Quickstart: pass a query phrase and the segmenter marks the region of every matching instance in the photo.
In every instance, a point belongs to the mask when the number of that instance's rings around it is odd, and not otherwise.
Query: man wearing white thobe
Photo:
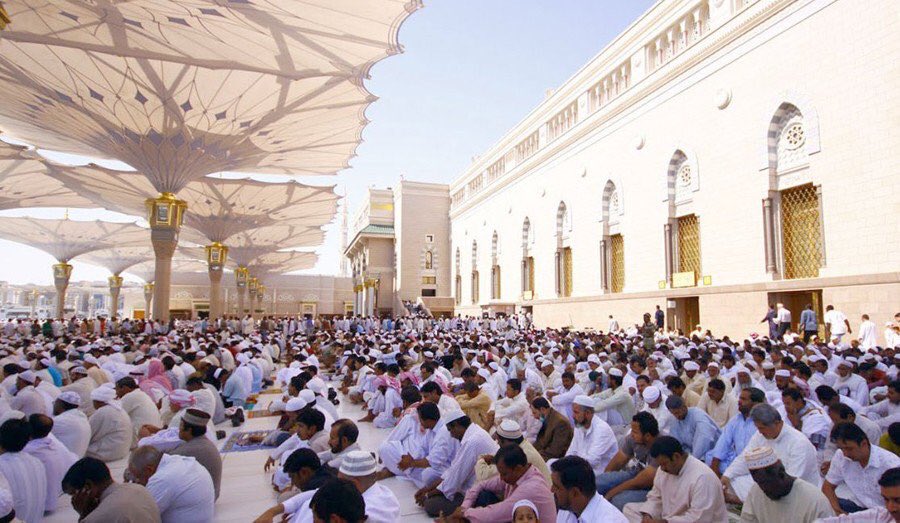
[[[573,414],[575,421],[575,428],[572,441],[565,455],[570,456],[579,456],[587,460],[596,474],[603,473],[618,450],[618,446],[614,432],[606,422],[594,415],[593,407],[595,400],[587,395],[581,395],[575,398],[573,409]]]
[[[156,502],[159,509],[162,523],[179,523],[188,521],[200,523],[212,522],[214,515],[215,493],[212,479],[208,471],[193,457],[164,454],[152,447],[140,447],[132,453],[127,471],[136,483],[145,485]]]
[[[79,408],[81,398],[76,392],[71,391],[60,394],[54,405],[54,413],[52,434],[79,458],[84,457],[90,441],[91,429],[88,417]]]
[[[821,479],[817,462],[817,455],[815,447],[803,433],[784,423],[781,416],[775,408],[767,404],[760,404],[751,409],[750,416],[757,428],[757,432],[750,439],[746,448],[771,447],[784,466],[787,473],[792,476],[801,478],[817,487],[821,487]],[[741,452],[726,469],[722,476],[722,483],[730,487],[741,501],[745,499],[754,482]]]
[[[27,523],[36,523],[42,521],[47,500],[48,490],[46,473],[40,460],[23,451],[28,442],[30,431],[27,420],[19,419],[10,419],[3,423],[0,429],[7,434],[4,439],[10,448],[0,447],[0,474],[7,482],[12,495],[16,517]]]
[[[877,344],[876,337],[876,326],[874,322],[870,320],[868,314],[863,314],[859,328],[858,337],[861,349],[864,351],[875,348]]]
[[[834,389],[842,396],[848,397],[856,402],[863,407],[867,406],[869,402],[869,389],[866,380],[861,376],[853,372],[853,363],[843,359],[839,364],[837,370],[838,377],[833,386]]]
[[[63,477],[68,470],[79,458],[52,435],[53,421],[49,416],[37,415],[30,418],[30,423],[32,432],[31,439],[25,447],[24,452],[35,457],[44,465],[47,481],[47,496],[44,511],[49,512],[56,510],[59,498],[62,493],[62,488],[61,484]]]
[[[95,389],[91,395],[96,410],[90,417],[91,437],[86,455],[108,462],[124,458],[130,449],[133,437],[131,420],[115,399],[115,392],[113,388],[108,386],[102,386]]]
[[[154,401],[149,395],[139,388],[133,378],[127,377],[119,380],[116,384],[116,391],[121,407],[128,415],[132,423],[133,440],[132,447],[136,446],[140,438],[139,433],[144,424],[159,428],[163,425],[159,410]]]

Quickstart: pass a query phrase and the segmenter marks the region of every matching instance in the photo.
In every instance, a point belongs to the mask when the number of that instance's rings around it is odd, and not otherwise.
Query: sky
[[[395,185],[402,175],[407,180],[448,183],[463,173],[475,156],[486,150],[543,100],[548,89],[557,88],[654,3],[650,0],[425,0],[425,7],[412,15],[403,25],[398,36],[405,53],[391,57],[375,65],[365,86],[380,99],[369,107],[366,114],[370,121],[350,168],[333,177],[306,178],[302,181],[318,185],[335,184],[339,194],[348,196],[350,219],[370,187],[385,188]],[[36,249],[0,239],[0,280],[16,283],[52,284],[52,257]],[[324,244],[318,248],[318,265],[305,273],[338,274],[340,266],[341,210],[328,227]],[[72,280],[104,280],[110,274],[104,269],[75,261]],[[128,220],[127,216],[100,211],[72,210],[68,211],[71,219]],[[64,209],[39,211],[2,211],[0,216],[32,216],[62,218]],[[87,159],[49,155],[53,160],[83,164]],[[125,166],[107,162],[108,167],[121,168]]]

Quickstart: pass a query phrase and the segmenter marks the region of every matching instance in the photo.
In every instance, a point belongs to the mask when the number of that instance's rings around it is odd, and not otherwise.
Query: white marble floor
[[[244,452],[231,452],[223,454],[223,474],[220,496],[216,505],[216,522],[250,522],[276,503],[275,495],[270,485],[271,472],[266,473],[262,470],[267,456],[266,450]],[[420,507],[416,505],[413,496],[416,489],[412,483],[392,477],[384,482],[397,496],[401,506],[401,513],[404,523],[415,523],[431,521]],[[389,431],[374,428],[371,423],[358,424],[360,431],[359,441],[362,448],[375,452]],[[247,420],[242,427],[234,430],[228,422],[217,428],[225,431],[229,435],[236,430],[258,430],[274,428],[278,417],[264,417]],[[69,496],[62,495],[57,512],[45,518],[46,522],[71,522],[77,520],[77,515],[71,506]],[[339,414],[355,421],[363,416],[362,409],[343,401],[338,407]],[[127,464],[125,459],[108,464],[114,479],[120,482]],[[264,407],[278,396],[272,395],[260,395],[260,407]],[[219,441],[220,447],[226,440]]]

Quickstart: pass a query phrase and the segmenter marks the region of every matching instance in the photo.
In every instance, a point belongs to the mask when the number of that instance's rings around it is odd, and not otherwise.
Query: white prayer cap
[[[445,424],[449,424],[460,419],[461,418],[467,415],[461,410],[455,410],[446,414],[444,417]]]
[[[10,514],[14,509],[14,502],[10,491],[5,488],[0,488],[0,518],[4,518],[10,515]]]
[[[644,401],[648,403],[652,403],[656,401],[660,398],[661,394],[659,390],[656,386],[649,386],[644,389],[642,396]]]
[[[245,364],[249,362],[250,361],[250,357],[245,353],[239,353],[236,358],[236,360],[240,363]]]
[[[756,470],[766,468],[780,461],[771,447],[760,446],[762,447],[751,448],[744,451],[744,458],[748,468],[751,470]]]
[[[116,392],[112,386],[106,386],[112,384],[105,384],[96,388],[91,392],[90,396],[92,401],[96,401],[102,403],[108,403],[116,399]]]
[[[52,363],[50,359],[46,358],[42,358],[40,361],[44,366],[49,367],[53,364]]]
[[[587,362],[590,363],[600,364],[600,360],[598,355],[596,354],[590,354],[587,358]]]
[[[825,358],[821,356],[814,354],[807,359],[812,363],[816,363],[819,361],[825,360]]]
[[[504,419],[496,431],[497,435],[506,439],[516,439],[522,436],[522,431],[518,422],[511,419]]]
[[[37,377],[34,372],[30,370],[25,370],[27,371],[22,372],[17,375],[17,378],[31,384],[34,384]]]
[[[714,361],[707,364],[708,367],[714,367],[719,368],[719,363]]]
[[[608,372],[609,376],[623,377],[623,373],[620,369],[616,368],[611,368]]]
[[[195,399],[190,392],[184,389],[176,389],[168,394],[170,403],[177,405],[182,408],[186,406],[193,405]]]
[[[584,394],[575,396],[573,403],[583,407],[594,408],[596,401],[589,396]]]
[[[84,358],[84,363],[92,364],[95,365],[99,365],[99,360],[95,357],[92,355],[86,355]]]
[[[422,354],[427,358],[432,358],[434,357],[434,353],[431,351],[426,351]]]
[[[698,371],[700,367],[699,366],[696,362],[692,361],[686,361],[683,366],[685,371]]]
[[[775,371],[775,376],[778,377],[790,378],[791,374],[789,370],[785,369],[779,369]]]
[[[196,353],[196,357],[201,359],[206,357],[207,355],[207,353],[205,351],[201,350]]]
[[[304,399],[298,397],[294,397],[289,400],[286,404],[284,410],[288,412],[296,412],[301,410],[306,407],[307,403]]]
[[[77,366],[70,369],[69,374],[75,374],[86,375],[88,374],[87,369],[82,366]]]
[[[852,362],[851,362],[847,360],[842,360],[838,363],[838,367],[843,366],[845,366],[849,368],[852,368],[853,366]]]
[[[537,518],[541,518],[539,512],[535,504],[529,500],[523,499],[516,502],[512,509],[511,521],[515,518],[516,511],[522,507],[529,507],[534,513]]]
[[[548,359],[545,359],[541,364],[541,368],[552,367],[553,367],[554,364],[553,364],[552,360]]]
[[[340,473],[347,476],[358,477],[367,476],[375,473],[377,468],[374,456],[369,452],[357,450],[347,453],[343,458],[339,470]]]
[[[477,371],[477,375],[483,377],[485,380],[489,379],[491,375],[490,372],[483,368],[482,368]]]
[[[308,403],[313,403],[316,401],[315,394],[311,390],[306,389],[299,391],[298,397],[301,398]]]
[[[62,393],[56,398],[68,404],[73,405],[77,407],[81,406],[81,398],[79,394],[73,391],[67,391]]]
[[[775,366],[773,362],[769,360],[765,360],[762,364],[762,368],[765,370],[770,370],[775,368]]]
[[[497,362],[491,361],[488,365],[490,368],[496,371],[499,370],[499,366]]]
[[[16,363],[22,370],[27,370],[31,369],[31,363],[27,360],[22,360]]]

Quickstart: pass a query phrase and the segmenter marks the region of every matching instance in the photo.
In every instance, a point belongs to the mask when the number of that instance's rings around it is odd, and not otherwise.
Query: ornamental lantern
[[[257,293],[259,284],[258,278],[254,277],[250,277],[248,280],[248,289],[251,296],[253,296]]]
[[[146,199],[146,205],[148,212],[148,221],[152,229],[173,229],[178,230],[182,227],[184,213],[187,207],[186,201],[177,199],[174,194],[166,192],[156,198]]]
[[[114,290],[117,289],[121,289],[123,282],[123,277],[114,275],[108,277],[109,288]]]
[[[227,258],[228,248],[219,242],[213,242],[213,243],[205,247],[207,262],[210,269],[218,270],[224,266]]]
[[[235,276],[237,285],[240,289],[247,285],[249,277],[249,268],[241,266],[235,269]]]

